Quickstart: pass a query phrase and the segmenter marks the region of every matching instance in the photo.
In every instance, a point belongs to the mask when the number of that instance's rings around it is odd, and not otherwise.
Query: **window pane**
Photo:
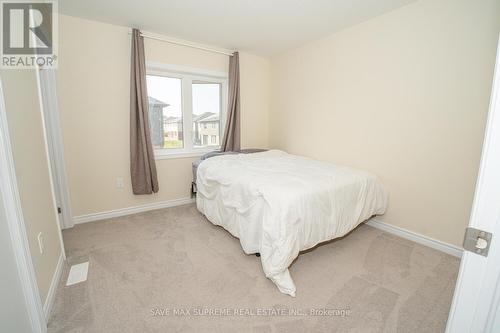
[[[196,147],[216,147],[220,146],[221,132],[220,112],[221,108],[221,84],[201,81],[193,81],[192,85],[193,111],[193,145]]]
[[[182,84],[181,79],[151,75],[147,75],[147,86],[149,101],[149,117],[151,132],[151,138],[154,149],[162,149],[183,148],[183,127],[182,104],[182,95],[181,90]]]

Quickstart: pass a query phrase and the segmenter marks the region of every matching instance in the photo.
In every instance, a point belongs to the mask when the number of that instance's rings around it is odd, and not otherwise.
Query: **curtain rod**
[[[169,43],[188,47],[202,50],[210,52],[232,56],[234,53],[234,51],[224,51],[211,48],[182,41],[156,36],[141,32],[140,35],[145,38],[156,40]],[[133,32],[129,32],[130,35]]]

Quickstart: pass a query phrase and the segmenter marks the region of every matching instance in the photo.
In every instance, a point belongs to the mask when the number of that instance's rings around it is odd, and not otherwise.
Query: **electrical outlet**
[[[123,189],[124,187],[124,179],[122,177],[118,177],[117,179],[116,177],[116,188],[119,189]]]
[[[39,246],[40,253],[43,254],[44,252],[44,239],[42,233],[43,232],[40,232],[37,237]]]

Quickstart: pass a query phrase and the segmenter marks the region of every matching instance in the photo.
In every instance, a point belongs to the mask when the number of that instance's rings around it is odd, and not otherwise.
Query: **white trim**
[[[53,275],[52,279],[43,308],[44,313],[47,323],[49,320],[50,314],[52,310],[55,299],[57,288],[61,279],[63,270],[64,262],[64,257],[61,253],[56,268]]]
[[[58,103],[57,100],[57,87],[54,69],[40,69],[40,85],[43,107],[43,114],[45,123],[47,138],[48,150],[50,157],[51,170],[54,182],[54,190],[59,202],[55,204],[62,208],[61,218],[61,227],[64,229],[73,227],[70,200],[69,194],[66,169],[64,159],[64,155]]]
[[[412,241],[425,246],[430,247],[437,250],[451,255],[456,257],[461,258],[463,253],[463,249],[454,245],[431,238],[393,225],[388,224],[384,222],[380,221],[375,218],[372,218],[366,222],[366,224],[373,227]]]
[[[30,252],[23,216],[13,158],[8,127],[2,84],[0,79],[0,198],[3,202],[12,245],[14,252],[21,284],[23,290],[27,311],[30,318],[30,322],[33,332],[46,332],[47,327]]]
[[[195,199],[189,198],[182,198],[178,199],[175,199],[164,201],[146,204],[138,206],[124,208],[108,211],[96,213],[77,216],[74,216],[73,219],[74,224],[78,224],[96,221],[106,219],[119,217],[143,212],[160,209],[178,206],[193,203]]]
[[[213,152],[220,149],[220,147],[215,145],[213,149],[206,149],[198,150],[195,148],[191,151],[177,151],[175,150],[171,152],[166,149],[156,149],[155,152],[155,159],[158,160],[169,159],[184,158],[188,158],[199,157],[207,153]]]
[[[181,79],[181,96],[182,100],[181,105],[181,109],[183,126],[182,130],[183,136],[182,138],[183,142],[183,151],[190,153],[193,151],[193,130],[192,115],[193,111],[192,92],[192,83],[193,79],[188,75],[183,75]],[[167,149],[155,149],[155,154],[165,152],[169,153]]]
[[[40,109],[40,114],[42,122],[43,138],[45,151],[46,163],[48,169],[48,173],[53,207],[53,212],[55,216],[58,229],[58,236],[60,245],[60,249],[65,260],[66,258],[65,248],[61,230],[62,230],[60,219],[57,209],[57,201],[55,191],[54,178],[53,178],[51,157],[49,152],[50,148],[49,148],[47,128],[45,118],[45,108],[42,95],[42,86],[40,74],[40,68],[36,68],[36,72],[37,86],[38,98]]]

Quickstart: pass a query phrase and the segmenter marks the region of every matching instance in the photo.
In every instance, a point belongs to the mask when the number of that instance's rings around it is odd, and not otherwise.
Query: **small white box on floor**
[[[89,262],[85,262],[75,265],[73,265],[70,270],[67,281],[66,286],[68,286],[76,284],[87,280],[88,270],[89,266]]]

